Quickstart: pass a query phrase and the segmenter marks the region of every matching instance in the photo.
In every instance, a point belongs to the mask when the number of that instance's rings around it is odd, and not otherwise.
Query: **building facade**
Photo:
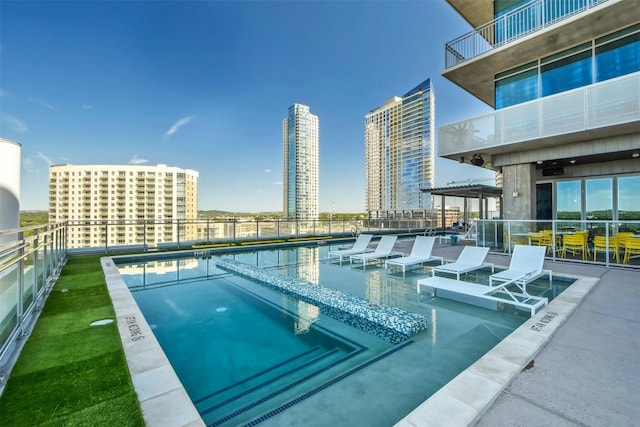
[[[439,128],[439,156],[463,162],[479,157],[501,172],[503,189],[502,210],[504,219],[573,220],[640,220],[640,106],[640,0],[532,0],[528,1],[486,0],[446,0],[475,29],[445,45],[446,62],[444,76],[495,109],[493,113],[460,121]]]
[[[164,165],[150,166],[120,165],[51,165],[49,172],[49,222],[69,221],[67,244],[69,248],[127,245],[144,243],[152,247],[164,242],[182,241],[195,239],[197,231],[195,224],[190,224],[188,220],[198,218],[197,191],[198,172]]]
[[[288,115],[283,121],[283,210],[284,218],[291,219],[317,219],[319,211],[319,122],[318,117],[310,113],[309,107],[301,104],[295,104],[289,107]]]
[[[430,194],[421,192],[421,189],[433,187],[434,175],[435,95],[429,78],[401,97],[394,97],[386,101],[384,105],[373,110],[365,116],[365,143],[366,209],[371,215],[384,216],[383,212],[428,209],[432,208]]]

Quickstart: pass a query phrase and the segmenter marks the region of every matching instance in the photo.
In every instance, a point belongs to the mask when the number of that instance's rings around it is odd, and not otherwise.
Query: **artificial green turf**
[[[144,426],[142,415],[132,384],[115,322],[104,326],[89,326],[92,321],[108,318],[115,319],[98,256],[70,258],[47,301],[39,319],[12,372],[0,400],[0,426]]]

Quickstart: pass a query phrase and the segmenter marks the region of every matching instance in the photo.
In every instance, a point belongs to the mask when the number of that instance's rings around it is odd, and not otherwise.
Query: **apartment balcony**
[[[486,162],[490,162],[491,155],[528,150],[549,148],[574,142],[640,132],[640,71],[636,73],[499,110],[489,114],[472,118],[440,127],[438,131],[438,156],[458,161],[462,158],[470,159],[474,154],[481,154]],[[601,150],[617,151],[616,147],[603,146]]]
[[[473,31],[461,36],[445,45],[445,70],[442,75],[489,105],[495,108],[494,91],[494,77],[498,73],[543,57],[551,53],[561,51],[593,38],[637,23],[638,10],[640,10],[640,0],[533,0],[497,19],[492,19],[493,1],[487,0],[470,1],[462,0],[447,0],[450,5],[470,23],[476,27]]]

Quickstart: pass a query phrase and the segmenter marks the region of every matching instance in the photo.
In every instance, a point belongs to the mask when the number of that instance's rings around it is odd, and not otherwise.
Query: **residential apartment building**
[[[365,143],[366,209],[372,216],[381,217],[388,216],[389,211],[397,211],[431,209],[431,195],[420,190],[433,187],[434,173],[435,97],[430,79],[427,79],[401,97],[393,97],[365,116]]]
[[[49,172],[49,222],[69,221],[67,244],[70,248],[144,244],[152,247],[164,242],[182,241],[196,239],[197,226],[187,220],[198,218],[197,197],[198,172],[164,165],[150,166],[120,165],[64,165],[51,165]]]
[[[309,107],[301,104],[294,104],[289,108],[288,115],[283,121],[283,159],[284,171],[283,176],[283,208],[284,218],[293,219],[317,219],[319,211],[319,122],[318,117],[310,113]]]
[[[504,219],[640,220],[640,106],[640,0],[532,0],[528,1],[496,0],[446,0],[475,29],[445,45],[446,60],[444,76],[495,109],[493,113],[439,127],[439,156],[467,163],[475,156],[502,172],[502,210]]]

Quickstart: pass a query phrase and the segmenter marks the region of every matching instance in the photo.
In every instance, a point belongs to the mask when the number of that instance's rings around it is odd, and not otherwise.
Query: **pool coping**
[[[146,426],[168,427],[179,426],[187,427],[206,426],[161,347],[124,281],[111,257],[102,257],[101,263],[116,316],[117,326],[131,377],[140,405]]]
[[[554,277],[565,277],[577,280],[544,308],[524,323],[479,359],[398,422],[395,427],[445,426],[450,427],[471,425],[477,422],[503,391],[545,346],[581,303],[586,295],[593,289],[600,279],[596,277],[588,277],[554,273]],[[176,374],[113,261],[111,256],[100,258],[108,290],[112,300],[122,344],[134,387],[139,400],[146,426],[206,426]]]

